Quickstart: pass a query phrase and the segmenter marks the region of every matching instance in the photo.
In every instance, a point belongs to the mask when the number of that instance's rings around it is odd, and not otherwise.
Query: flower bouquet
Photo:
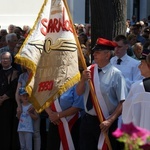
[[[136,126],[132,123],[128,124],[123,124],[120,129],[119,127],[117,130],[113,132],[113,136],[115,136],[118,140],[119,142],[123,142],[124,144],[124,150],[150,150],[150,131],[147,130],[140,127]]]

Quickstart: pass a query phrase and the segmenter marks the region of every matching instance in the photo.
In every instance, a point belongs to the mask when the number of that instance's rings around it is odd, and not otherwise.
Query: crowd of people
[[[150,27],[149,22],[145,20],[137,22],[135,16],[133,16],[133,20],[127,20],[126,25],[127,30],[125,35],[118,35],[111,40],[98,37],[94,47],[91,47],[91,24],[74,24],[74,25],[86,63],[88,67],[85,70],[82,66],[80,55],[79,58],[79,69],[81,73],[81,81],[69,89],[57,99],[54,102],[51,106],[45,109],[42,113],[38,114],[36,112],[33,105],[28,101],[29,97],[28,93],[24,90],[31,70],[14,62],[14,58],[30,31],[30,27],[26,25],[22,28],[14,25],[9,25],[7,30],[2,28],[0,31],[0,85],[0,117],[1,121],[0,126],[0,141],[1,139],[0,149],[11,150],[27,149],[30,150],[58,150],[63,148],[65,150],[95,150],[105,148],[105,133],[108,133],[111,145],[113,150],[119,150],[123,149],[123,145],[119,143],[112,135],[112,132],[116,130],[123,123],[127,123],[132,122],[139,126],[150,129],[146,122],[142,124],[138,119],[141,115],[138,116],[132,113],[133,101],[136,101],[135,97],[142,93],[144,97],[150,90]],[[95,110],[94,99],[90,90],[89,79],[92,81],[97,99],[102,112],[103,120],[101,123]],[[91,60],[91,53],[93,56],[94,60]],[[140,110],[137,114],[142,113]]]

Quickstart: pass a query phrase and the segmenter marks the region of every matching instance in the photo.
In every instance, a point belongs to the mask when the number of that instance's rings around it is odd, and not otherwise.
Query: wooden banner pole
[[[78,39],[77,34],[74,27],[71,15],[67,4],[66,0],[62,0],[64,1],[64,4],[66,8],[70,21],[71,22],[73,31],[74,37],[76,41],[79,54],[81,59],[82,65],[84,69],[88,69],[87,68],[84,56],[83,55],[81,47]],[[89,84],[91,92],[91,95],[94,101],[93,102],[94,107],[98,117],[99,121],[102,122],[104,121],[103,117],[101,112],[102,112],[97,98],[95,92],[93,85],[91,80],[89,80]],[[104,133],[106,142],[108,146],[109,150],[112,150],[111,144],[107,133]]]

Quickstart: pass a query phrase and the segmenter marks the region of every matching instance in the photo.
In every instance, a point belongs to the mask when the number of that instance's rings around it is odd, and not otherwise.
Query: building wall
[[[23,27],[23,25],[28,25],[31,27],[33,26],[36,19],[43,3],[45,1],[43,0],[3,0],[1,1],[0,10],[0,24],[1,28],[6,29],[8,29],[7,28],[9,24],[13,24],[18,26]],[[72,17],[74,22],[79,23],[84,23],[85,10],[84,8],[85,4],[85,0],[68,0],[68,4],[71,12]]]
[[[11,24],[17,25],[21,27],[26,24],[30,26],[32,26],[33,25],[35,20],[37,17],[39,11],[42,5],[44,0],[37,0],[35,3],[35,0],[22,0],[24,1],[18,0],[3,0],[1,1],[0,10],[0,22],[1,28],[7,28],[8,25]]]
[[[0,16],[0,24],[1,28],[7,28],[8,25],[11,24],[19,25],[21,27],[26,24],[32,27],[40,9],[44,1],[45,0],[22,0],[24,1],[18,0],[3,0],[2,2],[1,0],[0,11],[1,11]],[[67,0],[73,20],[74,23],[85,23],[85,0]],[[139,16],[140,20],[144,18],[147,18],[150,13],[150,0],[140,0],[140,14]],[[134,8],[133,3],[136,0],[127,0],[127,18],[130,19],[132,18]]]
[[[150,6],[150,0],[140,0],[139,5],[139,10],[136,9],[138,8],[134,8],[134,4],[133,6],[134,1],[137,1],[135,0],[127,0],[127,18],[131,19],[132,17],[132,15],[138,15],[138,14],[134,13],[135,10],[135,12],[139,11],[139,12],[139,16],[136,17],[140,19],[138,20],[143,20],[141,19],[146,18],[146,20],[149,14],[150,16],[150,8],[149,10]]]
[[[147,16],[149,16],[150,14],[150,0],[147,0]]]
[[[148,9],[147,4],[148,4],[147,0],[140,0],[140,14],[139,19],[142,20],[143,18],[147,18],[148,14],[148,10],[147,12]]]
[[[131,19],[133,14],[133,0],[127,0],[127,19]]]
[[[72,17],[74,23],[84,23],[85,21],[85,0],[68,0],[68,3]]]

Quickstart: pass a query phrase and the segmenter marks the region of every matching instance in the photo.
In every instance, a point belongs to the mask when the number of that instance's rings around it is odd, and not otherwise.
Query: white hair
[[[18,36],[14,33],[10,33],[6,35],[6,41],[8,44],[8,41],[12,41],[13,39],[13,37],[17,37]]]

